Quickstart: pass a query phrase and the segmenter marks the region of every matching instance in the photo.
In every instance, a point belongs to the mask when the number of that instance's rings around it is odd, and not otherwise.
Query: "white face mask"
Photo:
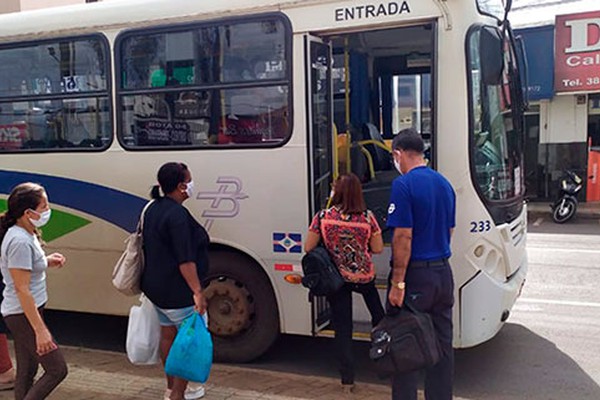
[[[189,182],[188,181],[186,188],[186,193],[190,199],[191,197],[192,199],[194,192],[194,184],[193,180]]]
[[[37,220],[36,220],[29,218],[29,221],[37,228],[41,227],[48,223],[49,220],[51,216],[51,210],[49,209],[45,211],[41,213],[40,213],[34,210],[30,210],[39,215],[41,217]]]
[[[401,176],[403,174],[401,170],[400,164],[397,160],[396,157],[393,157],[393,160],[395,168]]]
[[[400,165],[396,159],[394,159],[394,165],[399,174],[402,175],[402,173]]]

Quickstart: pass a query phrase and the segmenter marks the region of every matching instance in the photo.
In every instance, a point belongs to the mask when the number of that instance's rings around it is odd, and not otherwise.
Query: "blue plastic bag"
[[[213,354],[213,343],[205,322],[201,315],[196,312],[183,322],[178,331],[177,335],[168,355],[165,366],[165,373],[170,376],[178,377],[189,381],[205,383],[208,378],[212,364]]]

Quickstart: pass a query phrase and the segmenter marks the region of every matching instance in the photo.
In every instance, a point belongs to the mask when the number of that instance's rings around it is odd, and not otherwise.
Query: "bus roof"
[[[230,16],[252,12],[278,11],[284,8],[300,7],[315,4],[333,3],[337,0],[204,0],[200,1],[180,0],[116,0],[110,1],[51,8],[0,15],[0,41],[5,41],[15,37],[30,36],[36,37],[46,32],[52,32],[57,35],[71,31],[82,31],[112,29],[117,29],[125,27],[142,26],[147,23],[185,21],[190,21],[199,17],[206,18],[214,18]]]

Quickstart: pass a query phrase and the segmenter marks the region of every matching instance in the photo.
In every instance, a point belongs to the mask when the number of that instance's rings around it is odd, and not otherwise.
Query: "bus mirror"
[[[480,46],[481,78],[484,84],[489,85],[498,85],[502,83],[502,74],[504,66],[503,53],[503,43],[500,32],[496,29],[491,27],[481,27]]]

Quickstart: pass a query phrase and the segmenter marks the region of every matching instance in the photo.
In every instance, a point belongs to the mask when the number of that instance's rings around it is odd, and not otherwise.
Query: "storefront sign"
[[[522,38],[524,43],[525,48],[526,64],[521,59],[521,65],[527,65],[527,79],[523,81],[528,83],[528,97],[530,101],[537,101],[545,99],[551,99],[554,95],[554,56],[554,26],[545,26],[541,27],[529,28],[515,31],[516,35]],[[525,70],[522,66],[521,71]]]
[[[555,45],[555,92],[580,92],[600,90],[600,11],[560,16],[556,16]]]

